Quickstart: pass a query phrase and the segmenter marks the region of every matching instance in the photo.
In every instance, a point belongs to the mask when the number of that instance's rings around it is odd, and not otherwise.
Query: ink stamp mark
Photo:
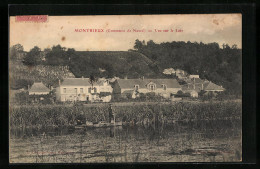
[[[20,16],[16,16],[16,17],[15,21],[18,22],[47,22],[48,18],[48,15],[24,15]]]

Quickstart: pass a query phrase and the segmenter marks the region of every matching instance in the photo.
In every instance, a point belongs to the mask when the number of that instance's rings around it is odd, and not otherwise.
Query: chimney
[[[59,78],[59,87],[61,85],[60,80]]]
[[[202,82],[202,90],[204,90],[204,84]]]
[[[142,80],[144,80],[144,76],[143,75]]]
[[[84,76],[82,76],[82,81],[84,78]]]
[[[50,89],[52,92],[53,88],[50,84]]]
[[[127,79],[127,75],[126,75],[124,79]]]

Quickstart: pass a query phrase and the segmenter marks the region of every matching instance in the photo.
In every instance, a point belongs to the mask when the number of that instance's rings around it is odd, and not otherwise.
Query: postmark
[[[22,15],[20,16],[16,16],[15,21],[18,22],[47,22],[48,18],[48,15]]]

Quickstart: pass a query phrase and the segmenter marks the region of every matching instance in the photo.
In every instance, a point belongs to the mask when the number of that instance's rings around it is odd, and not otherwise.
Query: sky
[[[9,38],[10,46],[20,43],[24,47],[24,51],[28,51],[35,46],[39,46],[42,50],[59,44],[63,47],[70,48],[80,51],[126,51],[133,48],[136,39],[148,41],[152,40],[156,43],[179,41],[184,41],[210,43],[215,42],[219,43],[220,48],[224,42],[230,46],[236,44],[238,48],[242,48],[242,14],[192,14],[186,15],[181,14],[175,15],[106,15],[76,16],[48,16],[48,21],[43,23],[23,22],[16,22],[15,17],[14,16],[10,17],[10,30]],[[103,29],[104,32],[76,32],[76,30],[91,29]],[[111,32],[111,30],[125,30],[125,32]],[[133,29],[140,30],[144,30],[144,32],[133,32]],[[156,32],[156,30],[170,30],[167,32]],[[176,29],[183,30],[176,33]]]

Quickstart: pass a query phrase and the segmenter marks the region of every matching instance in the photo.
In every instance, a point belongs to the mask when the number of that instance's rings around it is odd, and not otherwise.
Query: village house
[[[204,90],[206,93],[204,94],[213,94],[215,97],[219,92],[223,92],[225,89],[221,86],[217,85],[212,82],[207,82],[205,83],[204,84]]]
[[[211,94],[215,95],[219,92],[223,92],[225,89],[221,86],[214,84],[214,83],[207,80],[203,80],[199,78],[194,78],[187,80],[187,84],[183,85],[182,86],[182,91],[185,93],[190,93],[191,95],[191,97],[198,97],[198,93],[201,91],[205,91],[205,94]]]
[[[36,82],[30,87],[28,86],[29,95],[48,95],[50,93],[50,89],[45,86],[42,82]]]
[[[111,86],[107,80],[98,80],[98,81],[91,84],[89,78],[85,78],[81,77],[83,78],[68,78],[64,79],[61,83],[59,80],[59,85],[56,89],[56,100],[63,102],[68,101],[85,101],[96,102],[94,101],[110,102],[111,98],[112,90],[113,90]]]
[[[30,88],[28,85],[29,100],[33,103],[38,103],[43,101],[48,98],[49,100],[50,96],[50,91],[52,91],[41,82],[35,82]]]
[[[181,91],[181,87],[179,84],[176,79],[146,79],[142,78],[144,79],[117,79],[114,85],[114,88],[113,93],[116,97],[121,96],[125,97],[130,94],[132,98],[135,98],[139,96],[137,95],[141,93],[145,94],[150,92],[154,92],[155,94],[160,95],[166,98],[170,98],[171,94],[176,94],[180,89]]]

